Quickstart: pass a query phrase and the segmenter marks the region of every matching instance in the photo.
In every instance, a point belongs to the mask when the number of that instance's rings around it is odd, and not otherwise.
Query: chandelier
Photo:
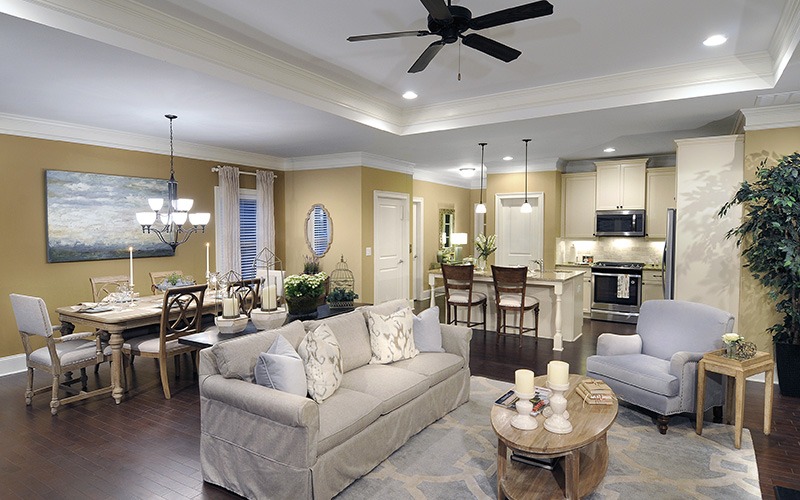
[[[193,205],[193,200],[186,198],[178,198],[178,185],[174,175],[173,121],[178,116],[168,114],[164,116],[170,121],[170,178],[167,184],[168,198],[164,207],[164,198],[149,198],[148,203],[152,211],[148,212],[136,212],[136,219],[141,226],[143,233],[155,233],[162,242],[170,246],[174,251],[176,247],[187,241],[192,234],[199,231],[205,233],[205,228],[210,220],[210,213],[189,213]],[[183,227],[188,218],[191,227]],[[161,227],[154,226],[157,220],[161,223]]]

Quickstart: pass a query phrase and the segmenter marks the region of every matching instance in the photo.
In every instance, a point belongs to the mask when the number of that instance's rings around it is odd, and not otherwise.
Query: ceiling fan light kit
[[[450,0],[446,4],[444,0],[420,0],[428,12],[427,21],[428,30],[417,30],[352,36],[347,39],[352,42],[414,36],[418,37],[431,35],[440,36],[439,40],[432,42],[423,52],[408,70],[409,74],[423,71],[444,46],[460,41],[465,45],[507,63],[517,59],[522,53],[518,50],[476,33],[463,34],[468,30],[480,30],[553,14],[553,6],[547,0],[543,0],[494,12],[473,18],[470,10],[462,6],[452,6]]]

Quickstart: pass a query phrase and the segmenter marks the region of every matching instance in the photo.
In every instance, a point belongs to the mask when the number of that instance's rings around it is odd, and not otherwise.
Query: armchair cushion
[[[632,386],[669,397],[678,395],[680,387],[680,381],[678,377],[670,373],[670,361],[639,354],[626,354],[613,356],[592,356],[587,359],[587,371],[602,374],[605,379],[612,379],[624,382]]]
[[[59,358],[61,367],[91,360],[97,358],[97,347],[95,342],[89,341],[74,340],[65,342],[56,343],[55,348]],[[31,361],[44,366],[53,366],[48,348],[45,346],[33,351],[30,356]]]
[[[627,354],[641,354],[642,342],[640,335],[624,335],[607,333],[603,333],[598,337],[597,344],[597,355],[604,356],[609,356]]]

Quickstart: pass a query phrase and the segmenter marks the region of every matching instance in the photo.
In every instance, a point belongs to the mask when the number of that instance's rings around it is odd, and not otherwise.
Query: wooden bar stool
[[[451,265],[443,264],[442,268],[445,290],[446,324],[459,324],[458,317],[458,307],[467,307],[467,317],[466,322],[460,322],[470,328],[475,326],[482,325],[485,333],[486,325],[486,319],[487,297],[485,293],[473,291],[473,283],[474,265]],[[482,306],[482,321],[472,321],[471,317],[472,307]],[[451,321],[451,307],[453,312]]]
[[[535,338],[538,343],[539,303],[538,299],[526,295],[527,279],[527,267],[503,267],[492,265],[492,273],[495,291],[497,326],[497,343],[501,335],[509,335],[507,328],[518,330],[518,337],[519,347],[522,348],[522,336],[524,332],[535,331]],[[533,310],[534,314],[534,327],[524,327],[524,312]],[[507,312],[514,312],[518,314],[519,320],[519,325],[509,325],[506,316]]]

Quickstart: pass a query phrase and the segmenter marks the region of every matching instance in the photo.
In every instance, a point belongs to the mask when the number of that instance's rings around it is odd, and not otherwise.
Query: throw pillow
[[[413,335],[415,346],[420,352],[444,352],[442,345],[442,338],[441,329],[439,321],[439,310],[438,306],[434,306],[424,310],[418,316],[414,314],[413,321]]]
[[[415,348],[413,333],[413,314],[410,308],[406,308],[388,315],[382,315],[367,311],[367,322],[370,335],[370,341],[372,353],[370,364],[387,364],[392,362],[415,357],[420,352]]]
[[[278,335],[268,350],[260,354],[254,369],[255,381],[260,385],[305,397],[307,393],[307,387],[305,371],[302,359],[292,346],[282,335]]]
[[[307,388],[308,393],[317,403],[321,403],[335,392],[341,383],[343,374],[340,347],[334,335],[329,327],[324,323],[315,329],[308,332],[299,345],[298,352],[304,363]]]

